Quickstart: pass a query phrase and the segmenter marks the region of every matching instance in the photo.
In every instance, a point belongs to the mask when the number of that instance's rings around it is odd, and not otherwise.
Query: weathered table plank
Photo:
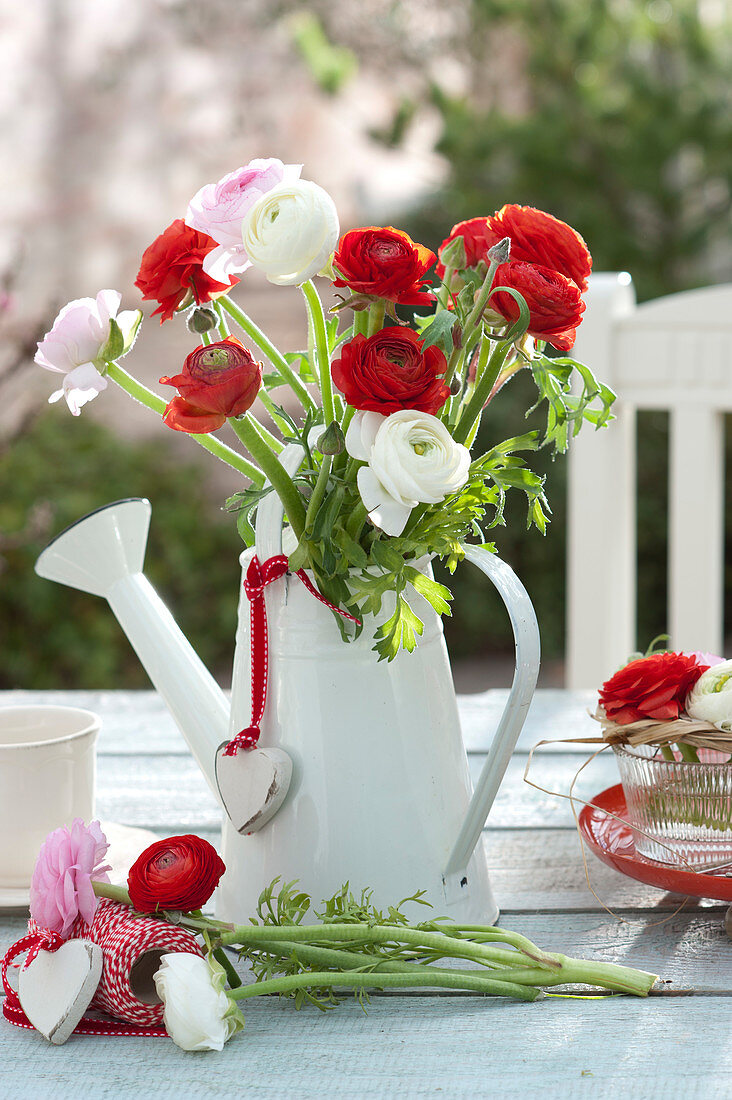
[[[374,997],[367,1014],[349,999],[327,1015],[267,998],[246,1006],[247,1028],[219,1054],[185,1054],[163,1039],[108,1039],[75,1036],[64,1047],[53,1048],[35,1034],[6,1027],[2,1030],[3,1057],[0,1096],[1,1100],[73,1098],[83,1100],[196,1097],[297,1097],[307,1100],[330,1097],[420,1100],[424,1097],[497,1097],[513,1100],[534,1096],[613,1100],[648,1100],[652,1098],[699,1100],[728,1096],[732,1069],[732,1045],[725,1041],[723,1021],[729,1011],[729,1000],[721,997],[577,1000],[550,998],[534,1005],[470,997]]]

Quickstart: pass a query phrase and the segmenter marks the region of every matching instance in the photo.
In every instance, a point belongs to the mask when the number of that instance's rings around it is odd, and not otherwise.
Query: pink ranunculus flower
[[[230,275],[247,270],[251,265],[242,241],[242,224],[244,217],[258,199],[276,186],[299,179],[302,165],[286,165],[277,158],[256,159],[225,176],[215,184],[207,184],[199,190],[189,203],[185,219],[187,225],[208,235],[216,241],[218,246],[207,254],[203,262],[203,270],[213,279],[226,283]]]
[[[109,881],[106,872],[112,868],[102,862],[109,846],[98,820],[87,825],[78,817],[71,826],[63,826],[50,833],[41,847],[33,873],[30,890],[30,915],[38,925],[66,937],[78,915],[91,925],[98,902],[92,886],[92,880],[105,882]]]
[[[698,665],[699,664],[711,667],[722,663],[727,659],[707,652],[695,651],[685,652],[684,656],[694,657]]]
[[[110,336],[110,323],[113,318],[118,324],[124,339],[126,353],[130,346],[141,316],[139,311],[118,312],[122,294],[113,290],[101,290],[95,298],[83,298],[69,302],[58,314],[51,329],[39,343],[34,361],[43,368],[65,375],[62,387],[50,396],[49,402],[53,403],[64,397],[73,415],[79,415],[81,407],[105,389],[108,384],[100,371],[100,356]]]

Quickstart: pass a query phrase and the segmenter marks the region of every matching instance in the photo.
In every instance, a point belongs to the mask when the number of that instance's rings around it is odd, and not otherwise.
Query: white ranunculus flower
[[[388,416],[373,412],[356,413],[347,431],[345,448],[353,458],[369,463],[358,470],[357,481],[359,492],[373,524],[391,536],[401,535],[413,507],[418,503],[438,503],[461,488],[467,480],[470,466],[470,453],[466,447],[455,442],[445,425],[435,416],[413,410],[401,410]]]
[[[104,390],[108,385],[99,368],[105,369],[101,357],[110,342],[111,323],[114,319],[119,329],[116,339],[121,341],[113,356],[116,360],[128,351],[132,344],[141,319],[141,313],[137,310],[118,312],[122,294],[113,290],[102,290],[94,298],[84,298],[72,301],[62,308],[55,320],[51,329],[39,343],[34,361],[45,369],[65,375],[62,387],[50,396],[49,403],[64,397],[73,415],[78,415],[82,406]]]
[[[245,251],[252,265],[265,273],[269,281],[278,285],[300,285],[322,270],[328,263],[339,239],[339,220],[334,202],[325,190],[311,181],[292,180],[271,189],[253,205],[244,218],[242,226],[242,237]]]
[[[161,966],[153,976],[157,991],[164,1004],[164,1024],[173,1041],[181,1048],[189,1051],[222,1050],[225,1043],[242,1024],[241,1013],[223,990],[223,970],[213,967],[204,959],[191,953],[179,952],[162,955]]]
[[[699,678],[686,697],[685,709],[688,715],[695,719],[707,722],[728,733],[732,728],[732,660],[726,660],[707,669]]]
[[[298,178],[303,165],[285,165],[278,158],[256,159],[228,174],[216,183],[203,186],[190,201],[185,220],[187,225],[210,236],[218,245],[203,257],[203,270],[216,280],[226,283],[232,274],[245,271],[251,265],[242,241],[242,223],[245,215],[260,197],[274,187]]]

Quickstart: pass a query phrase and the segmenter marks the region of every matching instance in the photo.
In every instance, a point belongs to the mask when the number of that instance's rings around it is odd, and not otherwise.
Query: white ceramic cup
[[[92,711],[66,706],[42,705],[0,707],[0,888],[28,889],[40,847],[48,833],[78,817],[88,822],[94,815],[96,740],[102,722]]]

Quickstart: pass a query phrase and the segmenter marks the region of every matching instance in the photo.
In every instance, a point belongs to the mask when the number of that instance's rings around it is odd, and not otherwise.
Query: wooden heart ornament
[[[73,1032],[93,998],[102,975],[103,953],[101,947],[87,940],[73,939],[64,943],[54,952],[40,950],[29,966],[20,970],[18,981],[18,995],[22,1008],[31,1024],[54,1045],[62,1045]]]
[[[223,752],[229,742],[222,742],[217,751],[215,761],[215,774],[221,801],[228,816],[240,834],[248,834],[257,831],[271,819],[281,806],[289,789],[292,773],[292,760],[284,750],[273,747],[257,748],[246,751],[239,751],[235,756],[226,756]]]

